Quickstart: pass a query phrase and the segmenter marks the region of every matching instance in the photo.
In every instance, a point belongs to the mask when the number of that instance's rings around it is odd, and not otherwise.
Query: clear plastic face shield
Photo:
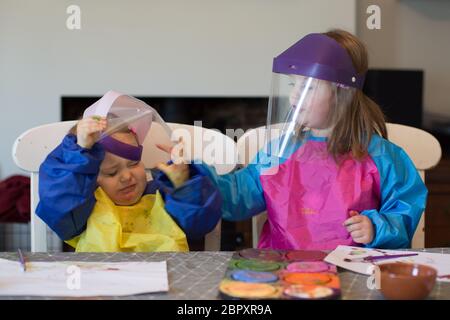
[[[351,103],[355,92],[354,88],[332,82],[311,77],[294,74],[286,74],[274,73],[272,81],[272,91],[269,102],[267,125],[268,131],[266,135],[267,139],[266,144],[268,148],[268,155],[288,159],[304,140],[315,132],[325,132],[332,129],[339,117]]]
[[[140,160],[142,155],[142,145],[152,125],[160,127],[160,131],[159,136],[163,135],[164,141],[170,141],[172,132],[156,110],[139,99],[113,91],[109,91],[99,100],[85,110],[83,118],[90,117],[106,117],[107,121],[107,126],[100,136],[98,140],[105,148],[108,151],[119,156],[132,160]],[[123,143],[111,136],[119,132],[131,132],[136,136],[137,146]]]
[[[295,149],[311,135],[330,133],[340,118],[350,106],[356,90],[363,88],[365,74],[357,72],[350,55],[338,42],[324,34],[314,33],[305,36],[273,59],[273,69],[272,90],[269,101],[266,141],[268,156],[288,159]]]
[[[129,129],[134,132],[137,136],[140,144],[142,144],[146,136],[146,135],[152,124],[156,123],[166,130],[168,136],[170,137],[171,133],[170,129],[155,109],[148,105],[142,101],[130,96],[122,95],[114,101],[106,117],[107,119],[107,128],[102,134],[100,139],[104,137],[126,129]]]

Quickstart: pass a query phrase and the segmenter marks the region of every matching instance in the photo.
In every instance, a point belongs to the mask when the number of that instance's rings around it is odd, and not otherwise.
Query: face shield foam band
[[[124,143],[120,141],[109,136],[105,136],[98,142],[103,146],[105,150],[120,157],[134,161],[140,161],[141,159],[143,147],[142,145],[136,146]]]

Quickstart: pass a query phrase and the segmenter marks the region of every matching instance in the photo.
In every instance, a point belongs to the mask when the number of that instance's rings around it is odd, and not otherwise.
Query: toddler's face
[[[332,103],[332,90],[330,84],[325,81],[314,79],[312,79],[309,82],[307,77],[296,75],[291,75],[291,85],[292,87],[289,99],[291,105],[294,109],[303,95],[305,95],[300,111],[298,119],[298,122],[303,124],[305,126],[314,129],[324,129],[328,127],[328,117]]]
[[[115,204],[123,206],[132,205],[138,202],[142,196],[147,184],[144,164],[140,161],[133,161],[120,157],[106,151],[104,160],[101,164],[97,182]],[[137,146],[138,145],[134,135],[130,133],[113,133],[113,138],[125,143]]]

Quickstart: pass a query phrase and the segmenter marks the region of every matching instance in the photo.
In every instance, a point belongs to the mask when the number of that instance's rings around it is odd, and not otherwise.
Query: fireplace
[[[268,101],[267,97],[141,97],[137,96],[135,97],[145,102],[157,110],[162,117],[167,122],[173,122],[193,125],[195,121],[201,120],[203,127],[217,129],[224,133],[226,129],[234,129],[241,128],[245,131],[248,129],[258,127],[266,124],[267,106]],[[222,228],[221,249],[228,251],[238,250],[252,245],[251,238],[251,221],[236,222],[230,222],[222,220]],[[82,115],[84,110],[101,97],[83,96],[65,96],[61,98],[61,113],[63,121],[79,119]],[[190,240],[189,242],[191,250],[201,250],[204,243]]]

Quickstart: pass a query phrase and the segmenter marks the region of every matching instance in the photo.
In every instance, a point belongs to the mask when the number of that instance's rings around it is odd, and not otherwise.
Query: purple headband
[[[323,34],[315,33],[306,36],[301,39],[274,59],[273,64],[273,72],[285,74],[294,74],[306,76],[329,81],[360,89],[362,89],[364,84],[365,74],[358,74],[356,71],[350,56],[346,50],[334,39]]]
[[[135,161],[140,161],[142,153],[143,147],[142,145],[136,146],[124,143],[110,136],[106,136],[100,139],[99,143],[103,146],[105,150],[120,157]]]

